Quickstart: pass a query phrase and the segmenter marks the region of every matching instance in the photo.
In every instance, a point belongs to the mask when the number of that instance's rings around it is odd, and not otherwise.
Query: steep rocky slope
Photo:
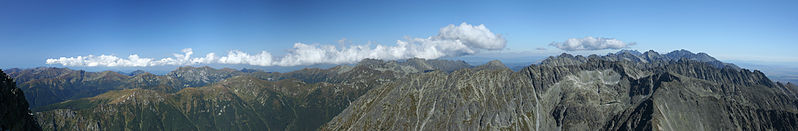
[[[640,59],[615,59],[612,55],[583,57],[566,54],[546,60],[543,64],[531,66],[518,72],[502,69],[490,68],[486,70],[463,69],[452,73],[434,72],[413,75],[371,90],[324,126],[321,130],[435,130],[535,130],[798,130],[798,90],[790,83],[775,83],[766,78],[761,72],[735,68],[736,66],[724,65],[720,66],[715,62],[698,60],[687,57],[666,60]]]
[[[15,82],[10,78],[0,69],[0,106],[0,126],[0,130],[24,131],[25,130],[41,130],[31,112],[28,108],[28,104],[25,98],[23,91],[16,87]]]

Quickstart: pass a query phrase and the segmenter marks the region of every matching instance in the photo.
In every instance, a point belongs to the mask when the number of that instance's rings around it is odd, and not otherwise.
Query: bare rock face
[[[24,131],[25,130],[41,130],[31,112],[28,108],[30,107],[25,99],[23,91],[16,87],[15,82],[10,78],[2,71],[0,69],[0,130]]]
[[[651,51],[644,54],[627,53],[638,60],[618,60],[619,57],[595,56],[588,57],[565,55],[551,58],[540,65],[533,65],[516,73],[507,69],[491,68],[482,70],[468,69],[459,70],[448,74],[443,72],[431,72],[412,75],[370,90],[320,129],[323,130],[597,130],[798,130],[798,97],[793,84],[773,83],[760,72],[741,69],[704,60],[712,57],[702,57],[661,60],[663,56]]]

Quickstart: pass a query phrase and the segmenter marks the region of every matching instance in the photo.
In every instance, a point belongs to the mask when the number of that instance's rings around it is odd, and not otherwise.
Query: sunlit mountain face
[[[798,45],[797,14],[796,2],[784,1],[701,1],[695,2],[673,1],[570,1],[276,1],[0,1],[0,62],[0,130],[443,130],[798,130],[798,58],[793,51]]]

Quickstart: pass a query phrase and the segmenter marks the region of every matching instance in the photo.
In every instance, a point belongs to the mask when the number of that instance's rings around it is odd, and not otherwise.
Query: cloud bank
[[[397,59],[418,58],[432,59],[444,57],[453,57],[473,54],[483,50],[500,50],[505,48],[506,40],[500,35],[495,34],[483,25],[474,26],[466,23],[458,25],[449,25],[440,29],[438,35],[425,38],[408,38],[404,40],[397,40],[395,45],[390,46],[377,44],[373,47],[369,44],[363,45],[337,46],[331,45],[313,45],[296,42],[286,55],[279,57],[273,57],[267,50],[254,54],[250,54],[237,50],[229,51],[226,56],[217,57],[215,53],[209,53],[202,57],[192,57],[194,51],[190,48],[183,49],[181,54],[175,54],[171,57],[157,59],[140,57],[136,54],[129,55],[126,59],[111,55],[64,57],[47,59],[46,64],[60,64],[66,66],[79,66],[136,67],[174,65],[217,64],[244,64],[262,66],[289,66],[319,64],[337,64],[354,63],[366,58],[393,60]]]
[[[635,42],[629,43],[625,43],[622,41],[610,38],[605,38],[597,37],[599,38],[589,37],[583,38],[571,38],[563,42],[553,42],[548,45],[567,51],[577,51],[592,50],[615,49],[620,49],[627,48],[636,44]]]

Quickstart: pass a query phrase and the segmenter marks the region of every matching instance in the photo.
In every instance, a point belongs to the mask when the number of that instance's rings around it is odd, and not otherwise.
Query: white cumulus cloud
[[[622,41],[616,39],[610,38],[605,38],[597,37],[599,38],[589,37],[583,38],[571,38],[563,42],[553,42],[548,45],[567,51],[574,51],[593,50],[614,49],[618,49],[627,48],[637,43],[626,43]]]
[[[218,63],[227,64],[245,64],[263,66],[271,66],[272,64],[272,56],[269,52],[263,51],[260,53],[252,55],[250,55],[241,51],[235,50],[231,51],[229,51],[227,56],[218,59]]]
[[[126,58],[121,58],[116,56],[110,55],[103,55],[97,56],[93,55],[72,57],[64,57],[48,59],[46,61],[47,64],[60,64],[66,66],[87,66],[92,67],[97,66],[118,67],[142,67],[147,66],[170,65],[183,65],[202,64],[215,63],[216,58],[214,53],[209,53],[204,57],[195,58],[191,58],[193,51],[190,47],[182,50],[183,54],[173,54],[174,57],[164,58],[156,60],[152,58],[141,58],[136,54],[130,55]]]
[[[148,58],[141,58],[136,53],[125,58],[120,58],[112,55],[65,57],[47,59],[46,64],[60,64],[66,66],[106,66],[110,67],[121,66],[131,66],[136,67],[170,65],[220,64],[243,64],[263,66],[287,66],[321,64],[336,64],[353,63],[366,58],[383,59],[390,60],[411,58],[415,57],[430,59],[467,55],[476,53],[482,50],[500,50],[505,48],[506,40],[500,35],[495,34],[483,25],[472,25],[463,23],[459,25],[449,25],[440,29],[438,35],[425,38],[408,38],[404,40],[397,40],[395,45],[386,45],[374,44],[341,46],[295,43],[286,55],[279,57],[275,57],[265,50],[255,54],[250,54],[236,50],[229,51],[226,56],[217,57],[215,53],[209,53],[202,57],[192,57],[193,52],[191,48],[182,49],[183,54],[174,54],[170,57],[160,59]],[[347,39],[342,39],[338,43],[345,43]]]

